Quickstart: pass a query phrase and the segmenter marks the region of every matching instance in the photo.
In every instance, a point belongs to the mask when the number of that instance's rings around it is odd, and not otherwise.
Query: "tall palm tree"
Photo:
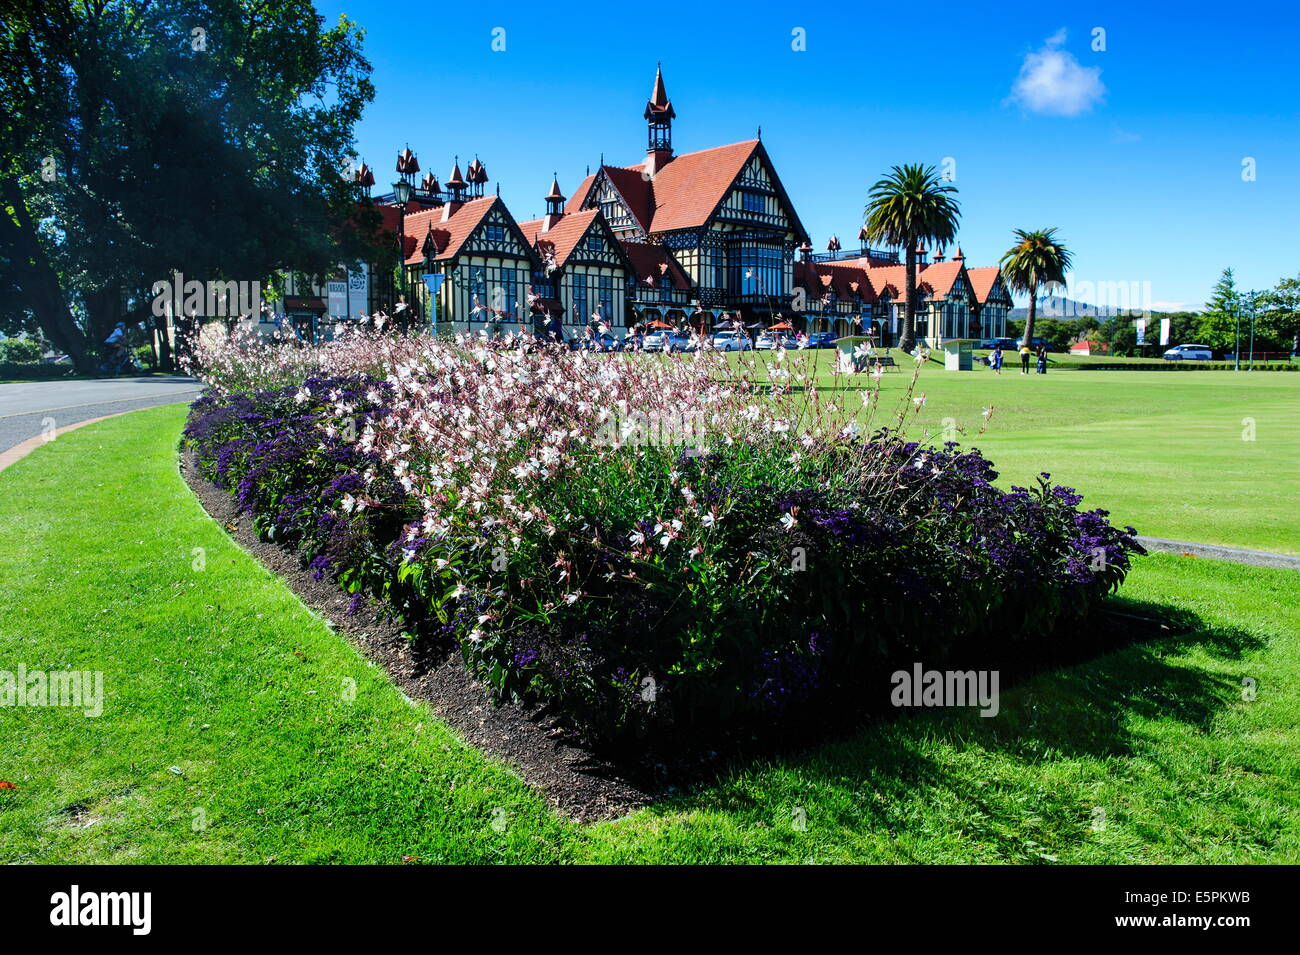
[[[957,188],[944,182],[934,166],[914,165],[893,166],[889,173],[872,187],[864,216],[867,241],[905,248],[906,281],[905,321],[899,346],[909,352],[915,343],[915,323],[918,277],[917,272],[917,248],[922,242],[943,247],[954,240],[960,215],[959,204],[951,195]]]
[[[1048,291],[1065,286],[1065,275],[1072,267],[1072,255],[1057,238],[1055,228],[1030,231],[1015,229],[1016,243],[1001,257],[1000,264],[1004,280],[1011,289],[1029,293],[1028,311],[1021,347],[1031,345],[1036,311],[1036,300],[1040,290]]]

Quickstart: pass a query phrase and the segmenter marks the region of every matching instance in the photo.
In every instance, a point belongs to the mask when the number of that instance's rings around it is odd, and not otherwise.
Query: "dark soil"
[[[841,703],[801,719],[790,713],[774,727],[725,729],[712,736],[662,741],[642,749],[607,752],[594,750],[540,706],[510,701],[493,703],[484,684],[467,670],[459,653],[407,638],[402,622],[366,604],[349,615],[351,599],[331,578],[315,579],[296,552],[257,536],[250,514],[242,513],[229,493],[201,478],[188,451],[181,454],[180,472],[208,514],[265,567],[281,578],[305,603],[381,667],[408,697],[421,701],[468,742],[515,768],[526,782],[543,792],[553,807],[579,822],[615,818],[696,783],[715,778],[729,766],[749,759],[805,751],[813,745],[852,735],[869,719],[888,718],[899,711],[861,709],[862,693],[843,694]],[[1064,649],[1051,661],[1028,662],[1007,651],[976,653],[980,668],[999,669],[1003,690],[1039,671],[1067,665],[1138,642],[1180,631],[1166,622],[1108,611],[1092,624],[1097,628],[1075,653]],[[845,707],[846,697],[859,702]]]

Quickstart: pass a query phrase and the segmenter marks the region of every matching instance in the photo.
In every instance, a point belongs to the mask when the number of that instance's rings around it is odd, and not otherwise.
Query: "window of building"
[[[471,266],[469,280],[469,288],[471,299],[471,307],[477,307],[484,304],[486,292],[486,269],[482,266]]]
[[[743,246],[731,250],[729,257],[728,289],[731,294],[779,297],[784,294],[784,259],[782,248]]]
[[[517,307],[518,303],[518,292],[516,270],[512,268],[502,268],[501,273],[501,285],[503,293],[501,300],[503,303],[501,308],[512,321],[518,317]]]
[[[606,322],[612,322],[614,314],[613,309],[613,276],[603,275],[599,279],[599,300],[601,315]]]
[[[588,320],[590,313],[588,295],[588,278],[586,274],[574,274],[572,278],[572,285],[573,303],[576,315],[576,321],[583,324]]]
[[[497,223],[490,223],[486,226],[485,233],[486,240],[490,243],[504,243],[506,238],[506,231],[504,225]]]
[[[760,193],[749,190],[742,190],[742,209],[747,212],[760,213],[764,212],[765,208],[764,196]]]
[[[586,240],[586,248],[588,252],[601,252],[604,248],[604,244],[600,236],[596,235],[589,235]]]

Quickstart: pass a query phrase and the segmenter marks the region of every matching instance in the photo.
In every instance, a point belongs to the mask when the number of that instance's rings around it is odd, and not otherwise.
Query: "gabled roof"
[[[620,195],[639,228],[644,232],[649,232],[653,209],[650,184],[642,175],[640,166],[628,168],[608,166],[601,166],[596,173],[585,177],[566,205],[566,212],[572,213],[581,209],[589,194],[597,176],[603,173]]]
[[[563,215],[547,232],[542,232],[542,227],[545,220],[540,218],[519,223],[519,227],[530,244],[538,248],[543,255],[548,246],[553,249],[556,266],[563,266],[571,253],[588,231],[592,223],[599,214],[599,210],[592,209]]]
[[[709,219],[722,201],[759,144],[757,139],[680,155],[657,170],[651,185],[655,205],[650,230],[656,233],[698,227]],[[634,168],[639,178],[643,164]]]
[[[923,280],[931,286],[933,298],[939,299],[947,296],[962,270],[963,263],[959,260],[933,263],[922,267],[920,274]]]
[[[405,264],[418,264],[424,261],[423,243],[431,231],[437,249],[436,260],[447,260],[455,257],[463,245],[499,200],[497,196],[487,196],[462,203],[451,213],[454,203],[425,209],[404,215],[403,253]],[[402,218],[394,205],[380,206],[384,229],[396,235]]]
[[[651,178],[644,177],[645,163],[624,167],[601,166],[597,173],[585,178],[569,201],[567,209],[576,211],[586,202],[597,175],[604,173],[620,194],[642,230],[648,233],[659,233],[701,226],[709,220],[728,193],[742,170],[756,152],[762,151],[761,141],[756,139],[679,155],[663,164]],[[805,234],[786,196],[793,229],[797,235]],[[777,190],[784,195],[784,190],[776,179]]]
[[[969,268],[967,273],[976,301],[982,304],[986,303],[1000,274],[1000,268],[996,266]]]
[[[864,303],[874,303],[877,299],[876,287],[867,271],[863,268],[835,263],[813,263],[801,262],[796,264],[796,284],[803,278],[806,283],[805,288],[816,297],[822,297],[827,289],[834,291],[837,296],[846,299],[859,295]]]
[[[667,249],[662,246],[645,243],[619,241],[635,272],[638,285],[661,288],[666,276],[674,288],[681,290],[688,290],[692,287],[689,278]]]

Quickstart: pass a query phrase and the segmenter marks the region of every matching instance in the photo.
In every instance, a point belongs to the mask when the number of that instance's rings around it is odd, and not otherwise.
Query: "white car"
[[[670,337],[668,332],[664,331],[649,332],[642,341],[642,350],[648,352],[655,352],[667,349]]]
[[[749,350],[753,347],[748,336],[740,331],[722,331],[715,334],[710,343],[713,349],[729,352]]]
[[[764,332],[758,336],[755,348],[759,350],[773,350],[779,346],[788,350],[797,348],[798,344],[792,336],[784,334],[775,334]]]
[[[1173,347],[1163,353],[1163,358],[1170,361],[1181,360],[1195,360],[1210,361],[1213,357],[1211,349],[1207,346],[1194,344],[1184,344]]]

